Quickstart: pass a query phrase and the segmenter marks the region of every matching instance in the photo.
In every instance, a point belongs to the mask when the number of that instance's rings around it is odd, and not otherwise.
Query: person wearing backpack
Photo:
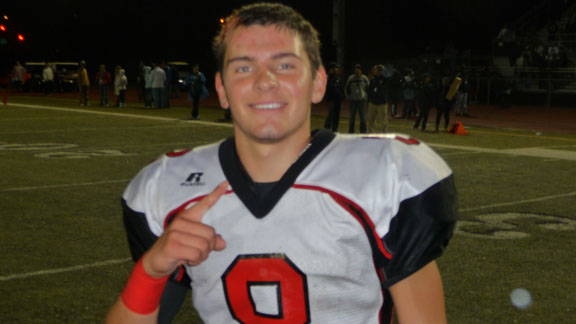
[[[356,112],[358,112],[360,119],[360,133],[366,133],[367,129],[366,120],[366,110],[367,90],[369,83],[368,78],[363,74],[361,65],[355,64],[354,73],[347,80],[345,88],[345,93],[346,97],[349,101],[349,117],[350,115],[349,124],[349,133],[355,133],[355,122]]]

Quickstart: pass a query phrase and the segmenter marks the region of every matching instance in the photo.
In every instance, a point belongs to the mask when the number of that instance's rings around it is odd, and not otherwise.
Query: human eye
[[[288,63],[285,63],[280,65],[280,69],[284,69],[285,70],[294,68],[294,66],[293,65]]]
[[[278,66],[278,70],[285,71],[287,71],[295,69],[295,65],[291,63],[280,63]]]
[[[240,73],[250,72],[251,71],[251,67],[249,66],[240,66],[235,69],[235,72]]]

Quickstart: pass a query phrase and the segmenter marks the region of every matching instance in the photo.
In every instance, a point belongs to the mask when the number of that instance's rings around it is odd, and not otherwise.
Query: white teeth
[[[281,107],[282,105],[278,103],[271,103],[269,104],[260,104],[254,105],[254,108],[259,109],[277,109]]]

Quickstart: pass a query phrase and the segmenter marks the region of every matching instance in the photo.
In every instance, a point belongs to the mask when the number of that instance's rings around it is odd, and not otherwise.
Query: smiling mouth
[[[253,108],[261,110],[269,110],[278,109],[284,106],[284,104],[278,103],[268,103],[264,104],[255,104],[251,105]]]

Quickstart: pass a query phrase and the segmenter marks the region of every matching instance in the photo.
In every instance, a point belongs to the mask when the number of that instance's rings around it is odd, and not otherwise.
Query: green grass
[[[119,199],[126,184],[141,168],[164,152],[195,146],[219,140],[232,134],[231,124],[223,121],[223,113],[218,107],[201,107],[202,121],[213,121],[217,124],[200,124],[183,120],[191,114],[188,106],[150,112],[131,104],[127,109],[79,108],[74,98],[13,97],[11,103],[69,108],[69,111],[0,106],[0,251],[3,257],[0,266],[0,323],[100,323],[108,309],[120,292],[132,267],[121,218]],[[462,223],[446,253],[439,261],[444,280],[449,321],[453,323],[572,323],[576,315],[576,266],[574,199],[576,195],[576,161],[512,155],[499,151],[481,151],[473,148],[502,150],[537,147],[572,152],[576,151],[576,136],[557,133],[536,136],[533,132],[471,127],[469,137],[413,131],[409,121],[391,120],[390,131],[410,134],[432,145],[453,168],[459,192]],[[532,294],[535,305],[523,311],[514,308],[509,300],[510,291],[519,287],[527,288]],[[192,307],[184,307],[175,323],[200,323]],[[76,112],[70,109],[146,116],[168,117],[170,121]],[[517,213],[517,217],[506,222],[489,223],[478,219],[506,213]],[[519,233],[524,237],[513,239],[495,239],[501,233]],[[322,126],[323,116],[314,116],[312,121],[315,128]],[[346,130],[347,120],[342,120],[341,130]],[[71,268],[54,274],[48,271]],[[50,142],[51,147],[39,146]]]

